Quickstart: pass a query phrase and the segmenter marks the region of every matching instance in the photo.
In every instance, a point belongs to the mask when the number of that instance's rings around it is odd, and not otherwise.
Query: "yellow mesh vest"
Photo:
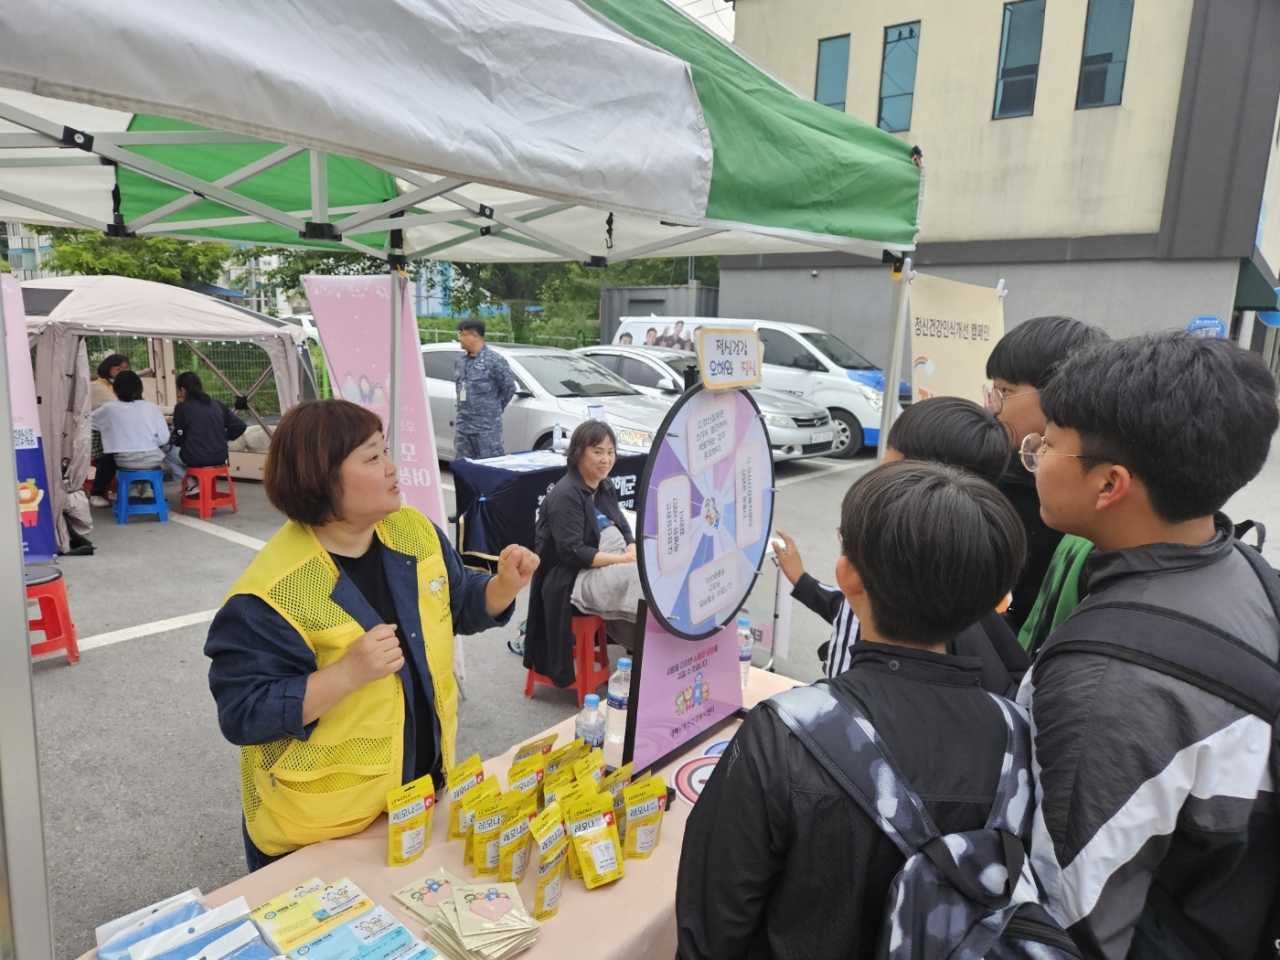
[[[361,688],[324,714],[306,742],[289,738],[241,749],[242,805],[250,839],[265,854],[276,856],[317,841],[355,834],[365,828],[384,810],[386,792],[402,784],[404,700],[400,677],[392,675]],[[365,631],[329,597],[338,579],[338,568],[308,527],[290,521],[275,534],[227,595],[251,594],[265,600],[298,631],[315,654],[317,670],[337,661]],[[428,518],[405,506],[377,525],[377,534],[385,546],[416,560],[420,616],[441,730],[441,751],[446,772],[454,766],[458,692],[453,673],[453,636],[447,573],[436,532]]]

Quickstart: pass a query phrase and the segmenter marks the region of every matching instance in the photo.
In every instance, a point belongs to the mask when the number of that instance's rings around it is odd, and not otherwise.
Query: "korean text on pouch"
[[[647,859],[659,843],[661,826],[667,803],[667,787],[661,776],[652,776],[644,781],[630,786],[623,791],[625,803],[627,823],[624,857],[628,859]]]
[[[621,878],[626,873],[614,818],[612,798],[606,793],[576,800],[566,811],[566,821],[583,878],[587,889],[593,889]]]
[[[567,849],[569,844],[567,831],[560,806],[552,801],[530,823],[530,833],[538,855],[538,869],[533,916],[540,921],[555,916],[559,907]]]
[[[434,784],[431,776],[427,775],[389,792],[387,796],[388,828],[388,866],[402,866],[413,862],[421,856],[429,843],[435,800]]]

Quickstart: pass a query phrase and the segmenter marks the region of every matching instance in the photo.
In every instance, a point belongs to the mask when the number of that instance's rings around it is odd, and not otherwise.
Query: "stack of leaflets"
[[[386,910],[376,905],[372,910],[290,951],[288,955],[289,960],[382,960],[433,960],[437,955],[436,951],[415,937]]]
[[[396,899],[425,924],[427,937],[438,950],[452,960],[507,960],[531,946],[536,940],[540,924],[529,915],[524,906],[517,886],[512,883],[492,883],[470,884],[442,868],[395,893]]]

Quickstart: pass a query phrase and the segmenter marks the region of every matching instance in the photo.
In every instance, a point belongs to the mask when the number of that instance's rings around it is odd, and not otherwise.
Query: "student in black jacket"
[[[837,581],[863,626],[850,669],[829,682],[834,695],[854,700],[878,731],[906,781],[922,799],[941,833],[982,829],[990,812],[1006,747],[1007,727],[994,697],[981,688],[981,661],[945,653],[947,642],[995,607],[1017,578],[1026,539],[1011,505],[990,483],[950,466],[902,461],[878,467],[853,484],[842,505]],[[676,899],[679,957],[685,960],[872,958],[880,932],[890,883],[904,863],[903,855],[772,711],[758,707],[749,714],[714,769],[688,821],[681,854]]]
[[[996,485],[1012,459],[1005,432],[996,417],[972,401],[954,397],[934,397],[914,403],[896,419],[888,438],[884,461],[913,460],[937,462],[963,468]],[[775,553],[781,570],[793,586],[793,597],[833,625],[832,637],[819,648],[826,676],[836,676],[849,667],[858,635],[858,621],[839,589],[819,582],[805,571],[798,549],[789,535],[779,530],[785,549]],[[983,688],[1010,698],[1031,662],[1003,618],[993,609],[979,622],[963,630],[951,643],[948,652],[983,659]]]
[[[1011,450],[1017,451],[1027,434],[1043,434],[1046,420],[1040,406],[1040,392],[1052,377],[1054,370],[1074,352],[1089,344],[1110,339],[1105,332],[1068,317],[1048,316],[1023,321],[1003,336],[994,347],[987,361],[986,374],[993,386],[984,389],[986,406],[1005,426]],[[1018,512],[1027,535],[1029,557],[1012,592],[1012,601],[1007,614],[1014,632],[1020,630],[1031,611],[1055,551],[1063,535],[1047,526],[1042,518],[1034,479],[1016,462],[1008,467],[998,484]]]
[[[247,429],[246,423],[222,402],[212,398],[203,391],[201,379],[194,373],[187,370],[177,377],[178,402],[175,406],[172,421],[172,438],[165,457],[175,480],[183,482],[187,467],[213,467],[227,464],[229,455],[228,441],[241,437]]]

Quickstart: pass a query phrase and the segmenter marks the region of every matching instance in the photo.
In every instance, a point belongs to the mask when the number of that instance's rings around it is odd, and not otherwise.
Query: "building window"
[[[906,131],[910,128],[920,31],[920,21],[886,28],[885,35],[878,121],[880,129],[892,132]]]
[[[1121,102],[1133,10],[1134,0],[1089,0],[1076,109],[1115,105]]]
[[[818,46],[817,74],[815,88],[815,100],[819,103],[841,111],[845,111],[850,41],[850,35],[844,35],[820,40]]]
[[[1019,0],[1004,4],[1003,27],[993,117],[997,119],[1026,116],[1033,113],[1043,30],[1045,0]]]

